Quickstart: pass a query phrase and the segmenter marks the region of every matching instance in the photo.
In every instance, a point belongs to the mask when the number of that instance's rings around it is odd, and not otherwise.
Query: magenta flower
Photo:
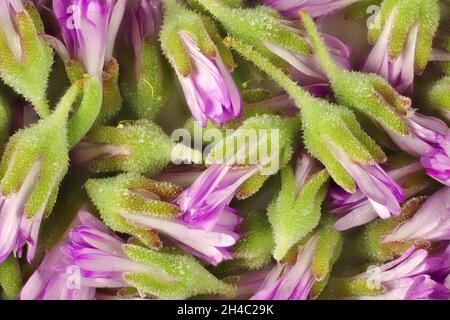
[[[431,195],[426,201],[417,211],[412,218],[402,223],[389,233],[382,238],[382,243],[397,241],[420,240],[424,240],[432,242],[450,240],[450,188],[445,188]]]
[[[314,283],[318,280],[312,271],[312,264],[315,252],[317,241],[317,237],[313,235],[298,253],[296,263],[292,265],[285,263],[278,263],[269,273],[256,294],[250,299],[255,300],[306,300]]]
[[[17,61],[20,61],[22,57],[22,50],[19,36],[16,31],[15,20],[16,15],[19,10],[23,9],[23,0],[0,0],[0,29],[2,30],[8,44],[10,50]]]
[[[366,272],[353,277],[353,279],[366,279],[375,290],[378,286],[383,289],[383,294],[376,296],[368,296],[350,297],[354,299],[371,299],[394,300],[442,299],[448,299],[450,296],[450,291],[441,284],[433,280],[429,275],[440,268],[443,262],[441,258],[433,257],[429,257],[428,252],[422,249],[416,251],[416,247],[412,246],[399,258],[383,265],[371,268]]]
[[[188,33],[182,30],[178,33],[186,52],[190,60],[192,70],[188,75],[184,75],[177,71],[177,74],[180,82],[188,105],[194,118],[202,127],[206,126],[208,119],[212,120],[215,124],[220,125],[225,123],[231,119],[240,117],[242,110],[242,101],[240,93],[235,83],[217,51],[213,57],[209,57],[202,53],[197,44]]]
[[[69,240],[62,248],[62,252],[74,265],[80,269],[81,283],[82,286],[94,288],[120,288],[128,286],[127,282],[124,279],[124,274],[132,272],[141,273],[151,273],[158,277],[158,279],[170,281],[174,279],[166,274],[159,272],[157,268],[131,260],[123,251],[123,247],[126,243],[109,230],[104,227],[100,229],[95,226],[85,225],[81,225],[72,229],[69,234]]]
[[[53,3],[53,11],[59,22],[63,38],[65,44],[55,38],[48,36],[49,41],[64,61],[71,59],[78,61],[83,67],[85,71],[97,79],[101,79],[105,60],[112,57],[115,39],[125,10],[126,0],[55,0]]]
[[[336,12],[360,0],[265,0],[265,5],[271,6],[285,16],[294,19],[299,19],[299,11],[304,11],[308,13],[312,18],[322,17]]]
[[[228,205],[234,197],[239,187],[248,179],[258,172],[259,168],[255,166],[245,169],[234,169],[230,166],[225,164],[223,165],[215,165],[211,166],[196,180],[192,186],[179,195],[175,202],[180,208],[183,213],[182,219],[191,225],[196,225],[202,228],[207,229],[215,225],[215,221],[224,210],[229,210]]]
[[[95,288],[88,287],[81,284],[81,276],[79,268],[73,265],[73,261],[63,254],[62,248],[68,239],[69,230],[78,225],[90,226],[99,230],[107,231],[107,229],[103,224],[84,209],[80,209],[76,217],[69,227],[60,244],[56,245],[45,257],[37,269],[28,280],[21,291],[20,296],[20,300],[89,300],[94,299],[95,293]]]
[[[393,12],[386,21],[383,31],[368,57],[362,68],[363,71],[375,73],[383,77],[400,93],[410,93],[412,90],[415,71],[415,52],[417,43],[419,28],[419,24],[418,22],[413,25],[409,32],[405,46],[402,53],[394,60],[391,60],[388,49],[390,36],[394,21],[395,15]]]
[[[119,213],[121,216],[139,226],[149,229],[157,230],[160,233],[170,238],[177,245],[185,251],[211,263],[217,265],[224,260],[232,259],[231,248],[239,239],[239,235],[235,231],[241,221],[234,210],[230,208],[225,208],[218,214],[214,221],[214,224],[207,229],[200,228],[195,225],[180,219],[169,219],[126,213]]]
[[[25,210],[25,205],[27,201],[38,181],[41,167],[41,161],[37,160],[31,167],[19,190],[8,195],[0,194],[0,263],[6,260],[11,253],[21,256],[25,246],[27,246],[27,258],[28,262],[32,261],[35,255],[38,238],[41,222],[43,218],[45,208],[43,207],[31,218],[27,217]]]
[[[347,230],[370,222],[379,216],[375,208],[369,200],[366,194],[363,193],[361,189],[359,189],[353,194],[347,192],[338,186],[334,186],[329,193],[331,200],[331,212],[339,216],[339,217],[334,226],[335,229],[341,231]],[[387,174],[393,181],[400,181],[415,172],[422,170],[422,166],[417,161],[397,169],[387,172]],[[405,198],[414,195],[412,194],[404,194]]]
[[[324,91],[323,86],[325,85],[329,87],[328,83],[328,79],[320,64],[318,58],[314,55],[301,55],[279,46],[266,41],[262,44],[271,52],[287,62],[290,66],[290,71],[294,79],[301,85],[308,89],[311,93],[320,95]],[[321,33],[321,36],[333,60],[342,68],[347,70],[351,69],[350,61],[351,49],[345,44],[337,38],[327,34]],[[301,31],[288,27],[291,29],[300,34],[301,34]],[[305,40],[309,41],[307,37],[304,35]]]
[[[421,157],[421,162],[423,166],[426,170],[427,174],[436,180],[445,185],[450,186],[450,136],[448,135],[441,139],[438,147],[432,150],[425,155]]]
[[[330,151],[333,153],[337,160],[354,180],[357,188],[356,193],[347,200],[340,193],[336,194],[336,199],[342,198],[343,203],[350,203],[354,205],[359,205],[363,198],[368,199],[370,205],[382,219],[387,219],[394,215],[400,215],[400,203],[404,201],[404,196],[402,188],[377,164],[368,164],[368,165],[357,163],[352,160],[343,152],[333,145],[330,145]],[[367,207],[361,210],[366,210],[371,208]]]
[[[399,148],[410,155],[417,157],[423,156],[440,148],[440,143],[450,132],[449,128],[444,122],[439,119],[422,115],[416,112],[411,108],[405,117],[406,123],[410,131],[410,134],[406,136],[398,134],[386,128],[386,131]]]

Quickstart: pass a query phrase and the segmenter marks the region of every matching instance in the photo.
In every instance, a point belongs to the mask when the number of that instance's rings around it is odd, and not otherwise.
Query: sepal
[[[0,288],[2,292],[2,298],[6,300],[15,300],[18,296],[22,287],[22,276],[20,267],[18,259],[12,255],[11,255],[7,260],[0,264]]]
[[[275,240],[275,246],[273,254],[274,258],[279,261],[284,257],[290,248],[301,240],[306,236],[318,225],[321,215],[321,204],[326,194],[327,188],[326,182],[329,176],[327,172],[323,170],[313,175],[305,184],[297,195],[295,177],[292,167],[288,166],[281,170],[281,190],[268,207],[267,212],[273,231]]]
[[[122,79],[120,81],[120,87],[125,100],[129,103],[133,111],[138,117],[148,119],[154,119],[163,105],[169,100],[169,89],[171,85],[170,74],[162,60],[162,57],[154,44],[150,39],[145,39],[141,48],[140,59],[141,63],[138,71],[133,63],[127,62],[132,60],[130,55],[126,53],[123,54],[123,60],[121,60]]]
[[[370,43],[375,43],[380,36],[385,26],[386,22],[392,14],[395,15],[389,38],[389,56],[393,61],[400,55],[406,44],[410,30],[417,23],[419,28],[417,42],[415,50],[415,67],[416,73],[421,73],[427,65],[432,48],[432,42],[439,24],[440,14],[439,1],[435,0],[426,1],[418,0],[393,0],[389,1],[383,1],[379,12],[369,27],[368,38]]]
[[[187,255],[174,252],[158,252],[134,245],[125,245],[123,249],[128,256],[132,259],[158,269],[159,273],[127,273],[124,277],[126,281],[136,288],[142,295],[153,296],[163,299],[175,299],[180,300],[199,295],[223,295],[229,297],[233,297],[236,293],[236,289],[231,285],[219,280],[210,273],[194,258]]]
[[[118,171],[144,173],[151,175],[159,172],[170,162],[172,153],[173,144],[171,140],[160,127],[148,120],[138,120],[134,121],[121,122],[116,126],[98,126],[93,128],[84,139],[76,146],[71,155],[73,163],[77,165],[87,165],[92,172],[111,172]]]
[[[47,101],[46,94],[48,83],[48,79],[53,61],[53,51],[49,44],[37,33],[41,31],[42,26],[35,24],[31,15],[24,9],[18,11],[15,20],[16,31],[20,41],[20,45],[21,57],[15,57],[9,46],[4,32],[0,30],[0,76],[3,81],[32,104],[41,117],[47,117],[50,113],[50,109]]]
[[[138,239],[147,246],[159,249],[162,245],[156,231],[143,229],[123,218],[119,213],[127,213],[137,215],[149,215],[157,217],[172,218],[177,217],[181,215],[179,208],[171,203],[182,190],[182,188],[170,183],[153,181],[137,174],[123,174],[115,177],[99,179],[91,179],[86,184],[87,193],[94,204],[99,211],[103,221],[114,231],[125,233],[132,235]]]

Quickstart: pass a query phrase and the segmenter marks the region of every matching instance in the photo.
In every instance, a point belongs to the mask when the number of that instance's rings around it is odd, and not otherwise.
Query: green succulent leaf
[[[415,50],[415,67],[416,73],[421,73],[427,64],[429,56],[431,52],[433,39],[439,24],[440,16],[439,0],[383,0],[378,14],[369,30],[368,36],[369,42],[374,43],[380,36],[390,15],[394,14],[394,20],[389,39],[389,54],[392,59],[397,58],[403,50],[407,41],[409,33],[414,24],[419,23],[419,28],[417,42]]]
[[[139,262],[147,264],[161,270],[164,276],[160,276],[149,273],[129,273],[124,276],[126,281],[144,295],[154,296],[163,299],[175,299],[180,300],[199,295],[224,295],[228,297],[233,297],[236,293],[236,289],[231,285],[217,279],[210,273],[196,260],[188,255],[172,253],[166,253],[153,251],[136,245],[126,245],[124,250],[129,257]]]
[[[17,59],[9,47],[4,32],[0,29],[0,77],[4,82],[31,103],[42,118],[48,116],[50,112],[46,96],[46,92],[48,84],[48,79],[53,61],[53,52],[49,44],[38,34],[40,27],[36,25],[29,13],[25,9],[19,10],[15,18],[15,22],[17,33],[20,39],[21,58]]]
[[[22,183],[29,173],[34,170],[39,173],[36,183],[26,202],[25,213],[31,217],[44,208],[48,214],[53,207],[60,184],[68,169],[68,160],[67,123],[69,114],[83,87],[84,80],[80,80],[72,85],[61,99],[53,113],[46,118],[24,129],[20,130],[11,137],[8,143],[0,166],[1,188],[3,193],[7,195],[20,189]]]
[[[6,300],[15,300],[18,296],[22,287],[22,278],[21,271],[18,259],[11,255],[7,260],[0,264],[0,292],[3,291],[1,296]]]
[[[95,158],[95,150],[93,159],[89,165],[90,170],[94,172],[110,172],[119,171],[145,173],[152,175],[157,173],[163,169],[171,160],[173,145],[172,141],[164,132],[161,128],[151,121],[147,120],[139,120],[135,121],[122,122],[117,126],[102,126],[94,127],[88,134],[86,139],[87,143],[92,144],[94,149],[106,148],[110,146],[116,150],[122,150],[116,153],[101,155]],[[80,153],[89,152],[80,150]]]

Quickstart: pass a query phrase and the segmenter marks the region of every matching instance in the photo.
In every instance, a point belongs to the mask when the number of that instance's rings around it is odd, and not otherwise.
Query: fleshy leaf
[[[134,113],[139,117],[147,119],[154,119],[163,105],[169,100],[169,89],[171,84],[170,75],[164,65],[160,54],[153,43],[149,40],[144,40],[141,50],[140,59],[142,65],[139,71],[134,69],[134,64],[128,62],[132,60],[129,54],[123,52],[123,62],[121,61],[122,80],[120,82],[120,87],[124,97],[131,107]]]
[[[0,264],[0,288],[2,292],[2,297],[6,300],[13,300],[17,299],[19,293],[22,287],[22,277],[19,262],[15,257],[11,255],[7,260]]]
[[[218,294],[230,297],[236,295],[235,288],[231,285],[217,279],[204,268],[198,261],[191,257],[183,254],[157,252],[141,247],[133,245],[128,245],[123,249],[129,257],[137,261],[150,265],[159,269],[173,279],[168,280],[148,273],[129,273],[125,275],[125,280],[133,286],[137,288],[139,292],[151,296],[155,296],[161,299],[175,299],[180,300],[199,295],[213,295]]]
[[[18,11],[15,20],[17,31],[21,41],[22,60],[17,61],[9,48],[5,34],[0,30],[0,76],[3,81],[26,99],[31,102],[38,114],[42,117],[48,116],[50,112],[46,96],[49,75],[53,61],[53,53],[49,44],[39,35],[35,24],[32,18],[25,9]]]

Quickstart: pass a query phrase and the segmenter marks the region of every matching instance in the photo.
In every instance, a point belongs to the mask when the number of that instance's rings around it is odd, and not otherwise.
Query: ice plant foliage
[[[281,260],[286,254],[290,248],[314,229],[319,222],[321,214],[321,203],[326,193],[327,189],[326,182],[329,176],[319,163],[303,150],[297,157],[294,170],[288,167],[283,169],[282,174],[282,186],[278,195],[269,206],[267,210],[268,217],[273,229],[275,244],[273,255],[276,260]]]
[[[126,0],[79,0],[75,1],[67,0],[58,0],[53,2],[53,10],[55,15],[58,20],[64,43],[55,38],[49,38],[53,46],[64,61],[71,59],[79,62],[87,73],[98,79],[102,79],[102,72],[105,61],[112,56],[116,37],[125,10]]]

